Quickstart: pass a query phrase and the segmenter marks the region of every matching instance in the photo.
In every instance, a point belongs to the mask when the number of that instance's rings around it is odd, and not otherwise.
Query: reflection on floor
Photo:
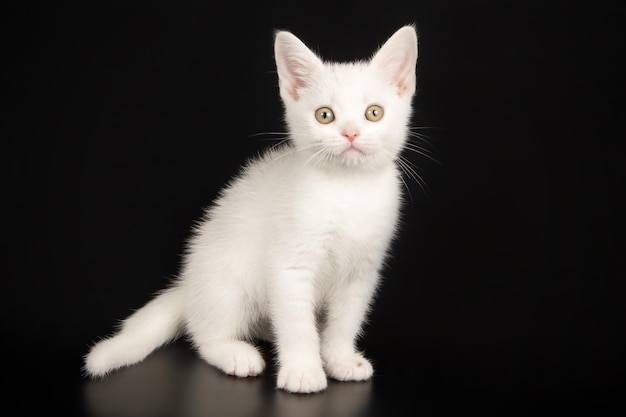
[[[87,415],[94,417],[124,416],[143,417],[168,416],[259,416],[263,415],[308,417],[319,416],[331,417],[364,415],[373,410],[369,407],[372,382],[348,383],[329,381],[328,389],[321,394],[303,395],[290,394],[275,388],[275,368],[270,364],[262,377],[243,379],[227,376],[204,362],[185,344],[179,342],[155,352],[140,364],[120,370],[99,381],[86,381],[84,388],[84,398]],[[269,359],[267,348],[264,355]]]

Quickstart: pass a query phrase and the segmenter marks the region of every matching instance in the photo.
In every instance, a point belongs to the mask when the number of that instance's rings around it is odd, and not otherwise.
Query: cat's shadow
[[[140,364],[114,372],[104,379],[85,382],[84,389],[85,410],[89,416],[99,417],[120,416],[144,417],[167,416],[261,416],[268,415],[275,416],[324,417],[361,415],[369,406],[372,382],[346,383],[330,381],[326,392],[311,395],[291,394],[275,388],[275,369],[268,354],[269,347],[263,347],[268,366],[263,376],[243,379],[227,376],[204,362],[183,342],[178,342],[155,352]]]

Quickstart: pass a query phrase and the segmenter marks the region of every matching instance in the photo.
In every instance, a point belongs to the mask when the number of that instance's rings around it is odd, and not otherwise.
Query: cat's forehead
[[[374,96],[379,96],[391,91],[381,78],[367,62],[355,62],[353,63],[326,63],[323,69],[315,80],[315,85],[312,91],[314,95],[326,100],[349,101],[369,100]]]

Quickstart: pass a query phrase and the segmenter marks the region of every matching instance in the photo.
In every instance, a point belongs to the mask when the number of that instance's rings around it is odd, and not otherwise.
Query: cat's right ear
[[[323,66],[322,61],[299,39],[294,35],[286,31],[278,31],[275,35],[274,49],[280,88],[281,96],[285,97],[287,95],[296,101],[299,99],[298,90],[308,85],[316,74]]]

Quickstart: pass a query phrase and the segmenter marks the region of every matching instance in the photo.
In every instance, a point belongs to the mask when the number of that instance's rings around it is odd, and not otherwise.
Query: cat
[[[185,334],[204,360],[227,374],[243,378],[261,375],[266,363],[252,341],[269,340],[275,344],[278,367],[277,387],[293,393],[315,393],[327,388],[327,377],[342,381],[365,381],[373,376],[373,366],[355,346],[379,283],[380,274],[398,227],[402,195],[402,178],[396,161],[406,145],[416,84],[417,34],[412,24],[398,29],[369,60],[349,63],[324,62],[290,31],[276,31],[274,38],[274,53],[289,142],[269,150],[246,165],[241,174],[225,188],[195,228],[187,246],[179,277],[147,304],[125,319],[116,334],[93,345],[84,359],[86,373],[95,378],[140,361],[162,345]]]

